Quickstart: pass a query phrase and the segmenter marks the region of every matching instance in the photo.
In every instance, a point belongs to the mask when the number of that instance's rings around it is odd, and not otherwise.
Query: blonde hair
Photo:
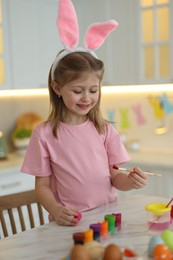
[[[91,54],[82,52],[76,52],[68,55],[58,62],[57,66],[54,71],[54,76],[53,74],[54,81],[51,77],[51,72],[52,66],[49,73],[48,83],[50,100],[50,114],[47,121],[51,122],[52,126],[52,132],[55,137],[57,137],[57,129],[59,125],[63,118],[66,108],[62,98],[59,98],[52,88],[52,84],[55,82],[61,86],[71,81],[81,77],[84,73],[94,71],[98,77],[100,86],[99,89],[99,98],[97,104],[88,112],[87,117],[92,121],[96,128],[99,133],[104,133],[105,127],[105,121],[102,116],[100,110],[101,88],[101,82],[103,77],[104,71],[104,64],[101,60],[94,58]]]

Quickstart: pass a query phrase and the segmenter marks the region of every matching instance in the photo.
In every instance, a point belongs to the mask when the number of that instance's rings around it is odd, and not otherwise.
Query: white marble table
[[[123,198],[122,198],[117,201],[83,213],[83,217],[76,227],[62,227],[53,222],[37,228],[0,240],[0,260],[10,260],[14,259],[21,260],[25,260],[29,259],[36,260],[59,260],[68,254],[73,244],[72,234],[75,232],[79,232],[88,229],[90,224],[95,223],[104,219],[104,215],[111,213],[122,213],[123,222],[122,229],[109,239],[104,242],[103,247],[110,243],[114,243],[123,248],[131,245],[137,248],[141,254],[146,252],[150,236],[147,230],[146,213],[144,207],[146,204],[154,202],[168,202],[170,198],[163,198],[139,195]]]

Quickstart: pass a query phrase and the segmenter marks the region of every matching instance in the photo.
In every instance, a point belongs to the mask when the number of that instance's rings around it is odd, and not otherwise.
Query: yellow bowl
[[[165,213],[170,211],[171,210],[171,206],[167,207],[166,208],[166,204],[162,203],[152,203],[154,204],[149,204],[145,206],[145,209],[150,212],[154,213],[156,215],[161,215]]]

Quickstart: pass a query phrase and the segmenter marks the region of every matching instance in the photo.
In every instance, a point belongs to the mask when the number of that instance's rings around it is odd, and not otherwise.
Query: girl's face
[[[58,96],[59,94],[63,100],[67,110],[66,119],[65,117],[64,122],[74,124],[78,124],[83,122],[86,120],[86,116],[89,111],[97,104],[99,97],[99,80],[96,74],[97,73],[92,72],[86,74],[78,79],[72,81],[67,83],[62,87],[61,86],[57,86],[55,92],[56,92]]]

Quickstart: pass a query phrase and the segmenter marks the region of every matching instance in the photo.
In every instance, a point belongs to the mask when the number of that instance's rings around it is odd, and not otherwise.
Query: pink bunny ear
[[[115,21],[113,20],[111,20],[106,22],[100,23],[95,23],[90,26],[87,31],[85,37],[85,47],[92,50],[96,49],[100,47],[111,32],[118,27],[118,23]]]
[[[62,43],[68,48],[74,48],[78,44],[79,38],[79,31],[77,18],[75,10],[71,0],[59,0],[59,4],[57,22],[57,26]]]

